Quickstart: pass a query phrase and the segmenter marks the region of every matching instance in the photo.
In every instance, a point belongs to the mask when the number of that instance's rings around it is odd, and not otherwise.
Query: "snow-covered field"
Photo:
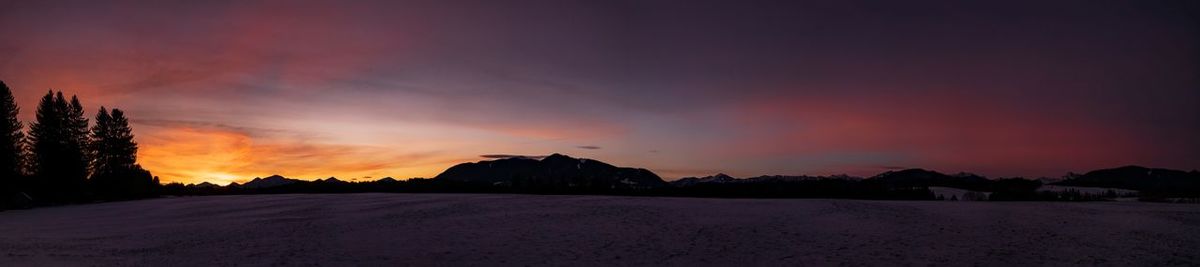
[[[1156,266],[1200,265],[1200,206],[1184,204],[1122,203],[978,202],[649,198],[633,197],[430,194],[333,194],[325,195],[269,195],[190,197],[45,208],[0,212],[0,266],[53,265],[219,266],[236,265],[419,265],[713,265],[736,266],[779,265],[986,265],[991,266],[1072,265]]]
[[[1067,186],[1053,185],[1043,185],[1037,190],[1040,191],[1061,192],[1072,191],[1076,191],[1083,194],[1102,195],[1110,191],[1114,192],[1118,195],[1136,195],[1139,191],[1124,189],[1114,188],[1092,187]]]

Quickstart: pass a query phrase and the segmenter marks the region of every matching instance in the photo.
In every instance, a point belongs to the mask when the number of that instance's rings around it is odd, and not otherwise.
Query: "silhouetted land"
[[[276,176],[256,179],[246,183],[221,186],[206,183],[197,185],[170,184],[165,186],[164,194],[177,195],[394,192],[403,193],[489,193],[568,194],[742,198],[827,198],[913,200],[950,200],[951,196],[938,196],[930,187],[947,187],[979,192],[987,197],[978,200],[1011,201],[1074,201],[1107,200],[1130,196],[1108,191],[1092,194],[1073,190],[1059,191],[1040,191],[1043,181],[1018,178],[991,179],[973,174],[949,175],[922,169],[891,171],[867,178],[844,176],[765,176],[737,179],[722,174],[701,178],[691,177],[668,183],[646,169],[616,167],[599,161],[555,154],[540,158],[517,157],[460,164],[431,179],[397,180],[390,178],[366,182],[349,182],[331,178],[306,181]],[[1055,185],[1137,190],[1143,200],[1174,201],[1194,199],[1200,195],[1200,173],[1130,166],[1114,169],[1099,170],[1080,175],[1070,175]]]

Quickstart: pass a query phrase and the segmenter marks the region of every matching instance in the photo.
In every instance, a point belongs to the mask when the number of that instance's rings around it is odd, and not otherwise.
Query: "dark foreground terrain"
[[[0,212],[0,261],[10,266],[53,265],[223,266],[228,265],[675,265],[955,265],[1018,266],[1027,265],[1126,265],[1147,266],[1200,265],[1200,206],[1181,204],[1095,202],[1085,203],[885,201],[792,199],[711,199],[634,197],[440,194],[381,194],[263,195],[188,197],[56,207]]]

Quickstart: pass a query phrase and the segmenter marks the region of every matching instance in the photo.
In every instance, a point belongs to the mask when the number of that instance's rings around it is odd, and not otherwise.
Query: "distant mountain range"
[[[248,182],[244,184],[231,183],[228,187],[242,188],[247,189],[251,189],[275,187],[301,182],[305,182],[302,180],[288,178],[278,175],[273,175],[265,178],[261,178],[257,177]]]
[[[493,160],[459,164],[448,169],[434,178],[436,180],[482,184],[503,187],[530,188],[546,188],[561,189],[568,188],[591,189],[617,189],[621,190],[659,188],[668,185],[658,176],[647,169],[618,167],[602,162],[589,159],[571,157],[559,154],[555,154],[539,159],[524,157],[515,157]]]
[[[1126,166],[1124,167],[1092,171],[1076,177],[1072,177],[1052,184],[1060,185],[1117,188],[1144,191],[1175,192],[1200,192],[1200,172],[1194,170],[1190,172],[1176,170],[1135,166]]]
[[[981,191],[989,191],[993,181],[984,177],[978,175],[967,173],[961,173],[953,175],[949,175],[934,171],[922,169],[906,169],[897,171],[888,171],[870,178],[869,180],[882,183],[888,186],[898,187],[902,186],[907,187],[921,187],[934,186],[951,187]]]
[[[790,182],[811,181],[825,179],[859,180],[863,179],[861,178],[842,175],[838,176],[797,176],[775,175],[764,175],[746,178],[735,178],[723,173],[703,177],[686,177],[670,182],[671,185],[679,187],[700,185],[707,184],[735,184],[758,183],[783,183]]]
[[[670,182],[671,185],[678,186],[690,186],[700,184],[716,184],[738,182],[739,180],[723,173],[719,173],[711,176],[701,177],[685,177],[675,181]]]
[[[1037,188],[1044,184],[1081,187],[1097,187],[1136,190],[1159,196],[1200,196],[1200,173],[1132,166],[1092,171],[1081,175],[1068,176],[1061,180],[993,179],[970,173],[948,174],[922,169],[910,169],[889,171],[867,178],[847,176],[784,176],[780,175],[737,178],[721,173],[703,177],[687,177],[667,183],[648,169],[619,167],[595,160],[554,154],[546,157],[511,157],[454,165],[432,179],[398,180],[388,177],[369,182],[346,182],[332,177],[310,181],[288,178],[278,175],[252,179],[244,184],[235,183],[222,187],[208,183],[187,186],[180,192],[229,193],[349,192],[480,192],[626,194],[737,197],[839,197],[893,199],[923,199],[923,191],[930,187],[947,187],[992,193],[993,198],[1006,200],[1059,199],[1063,196],[1038,196]]]
[[[691,186],[707,184],[733,184],[807,181],[825,179],[857,179],[899,187],[941,186],[988,191],[988,185],[995,180],[969,173],[962,173],[950,175],[923,169],[917,168],[893,171],[888,171],[865,179],[851,176],[761,176],[745,178],[735,178],[722,173],[703,177],[687,177],[671,182],[673,186]],[[1048,184],[1087,187],[1115,188],[1146,191],[1200,191],[1200,172],[1194,171],[1188,172],[1176,170],[1135,166],[1127,166],[1118,168],[1095,170],[1079,176],[1057,179],[1044,179],[1030,180]]]

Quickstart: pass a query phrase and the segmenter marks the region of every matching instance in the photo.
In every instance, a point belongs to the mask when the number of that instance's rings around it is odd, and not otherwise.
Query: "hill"
[[[881,183],[890,187],[926,187],[933,186],[950,187],[980,191],[990,191],[991,180],[978,175],[967,173],[962,173],[954,175],[947,175],[939,172],[922,169],[907,169],[896,171],[888,171],[872,177],[866,180],[869,182]]]
[[[726,183],[739,181],[737,179],[723,173],[719,173],[711,176],[701,177],[687,177],[677,180],[670,182],[671,185],[676,186],[689,186],[698,184],[709,183]]]
[[[1144,167],[1140,166],[1124,166],[1124,167],[1096,170],[1055,183],[1055,185],[1116,188],[1142,191],[1151,194],[1194,196],[1200,195],[1200,172],[1194,171],[1188,172],[1177,170]]]
[[[515,157],[494,160],[459,164],[448,169],[433,179],[479,185],[525,189],[550,190],[583,190],[587,191],[604,190],[629,190],[659,188],[668,185],[660,177],[646,169],[618,167],[599,161],[581,158],[575,158],[559,154],[555,154],[539,159]]]
[[[266,188],[282,186],[296,183],[304,181],[301,180],[288,178],[278,175],[274,175],[264,178],[257,177],[250,181],[240,185],[230,185],[237,187],[247,189],[251,189]]]

